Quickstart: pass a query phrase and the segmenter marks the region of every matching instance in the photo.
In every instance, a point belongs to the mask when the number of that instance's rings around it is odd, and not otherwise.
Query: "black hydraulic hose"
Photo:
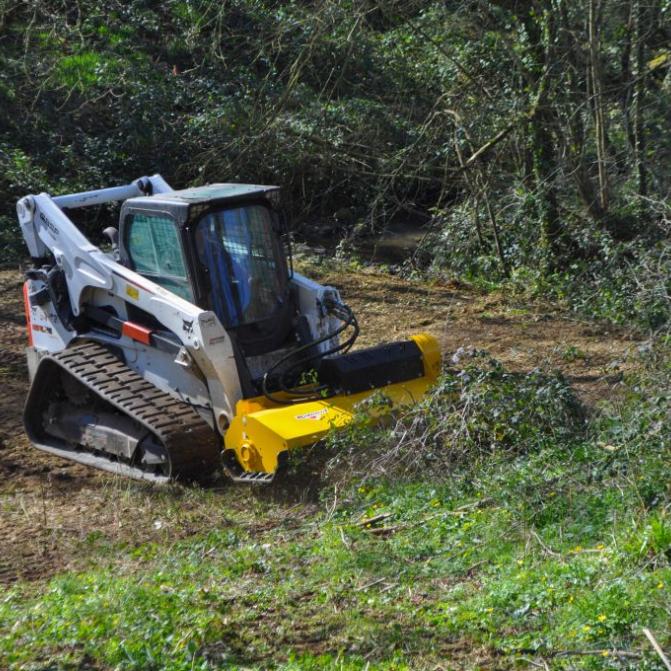
[[[289,373],[315,359],[322,358],[331,354],[349,351],[359,333],[359,327],[354,315],[349,307],[342,304],[332,304],[327,307],[329,314],[333,314],[343,321],[343,325],[331,333],[298,348],[276,362],[265,374],[262,387],[265,396],[271,400],[278,403],[289,404],[322,397],[316,395],[326,389],[326,385],[299,390],[287,388],[284,379]],[[267,382],[271,375],[272,371],[288,360],[300,353],[326,341],[340,334],[350,326],[354,326],[354,331],[348,340],[324,352],[319,352],[311,356],[305,357],[291,365],[288,369],[282,372],[279,382],[280,389],[290,395],[303,397],[296,400],[278,398],[267,391]],[[338,311],[338,307],[343,308]]]
[[[283,376],[289,372],[310,361],[330,355],[338,352],[345,353],[349,351],[358,337],[360,330],[356,318],[351,310],[348,306],[344,306],[346,310],[345,316],[338,315],[335,310],[330,313],[333,314],[344,322],[344,327],[340,328],[332,334],[307,345],[308,348],[318,343],[331,338],[345,330],[349,326],[353,326],[353,334],[344,342],[339,344],[326,352],[318,352],[311,356],[306,357],[292,364],[283,374]],[[297,349],[284,359],[289,358],[294,355],[301,350]],[[297,394],[301,392],[284,389],[286,391]],[[280,361],[271,368],[271,370],[280,363]]]
[[[338,352],[347,352],[353,345],[360,331],[355,315],[347,305],[333,301],[324,304],[328,312],[343,322],[340,326],[330,333],[297,348],[281,358],[270,367],[264,375],[262,383],[262,391],[265,397],[278,404],[292,404],[321,398],[320,393],[326,389],[327,385],[321,385],[307,389],[298,390],[289,388],[284,381],[287,374],[299,367],[304,365],[311,361],[325,357]],[[351,326],[354,332],[346,341],[324,352],[320,352],[304,357],[292,365],[280,375],[279,384],[281,391],[293,396],[299,396],[303,398],[295,399],[278,398],[268,391],[267,386],[273,371],[287,361],[308,350],[341,334]]]
[[[284,379],[289,373],[315,359],[322,358],[336,353],[340,353],[344,354],[350,350],[359,334],[359,328],[355,318],[352,314],[352,318],[347,320],[346,327],[351,325],[354,329],[352,335],[344,342],[325,352],[319,352],[311,356],[302,359],[294,363],[282,373],[279,381],[280,389],[288,394],[298,396],[304,396],[308,390],[304,389],[291,389],[286,386]],[[327,385],[320,385],[309,390],[309,394],[313,395],[327,388]]]

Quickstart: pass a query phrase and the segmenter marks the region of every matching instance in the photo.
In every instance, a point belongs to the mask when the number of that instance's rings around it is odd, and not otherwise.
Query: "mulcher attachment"
[[[351,353],[323,361],[319,373],[322,382],[326,381],[333,390],[334,394],[297,403],[276,401],[266,396],[240,400],[236,407],[236,414],[225,435],[226,459],[235,459],[244,473],[250,473],[250,479],[261,473],[274,474],[288,451],[317,443],[332,430],[345,427],[352,422],[361,410],[373,421],[395,407],[417,404],[435,383],[439,375],[441,361],[439,345],[435,338],[427,334],[416,334],[409,340]]]
[[[247,484],[267,485],[272,483],[275,477],[275,473],[270,473],[251,471],[241,471],[240,469],[232,470],[226,469],[226,474],[233,482]]]
[[[48,355],[40,360],[25,404],[24,421],[27,434],[35,447],[67,459],[132,478],[162,483],[177,480],[197,480],[209,477],[219,469],[221,451],[216,434],[193,408],[157,388],[128,367],[106,348],[94,342],[80,342],[58,354]]]
[[[319,371],[319,380],[335,392],[349,394],[367,391],[395,383],[404,382],[425,376],[422,351],[414,340],[408,340],[385,344],[351,352],[340,356],[323,359]]]

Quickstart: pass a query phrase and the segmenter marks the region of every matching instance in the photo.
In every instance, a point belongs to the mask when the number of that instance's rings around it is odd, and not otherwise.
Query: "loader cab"
[[[294,311],[289,286],[290,274],[282,238],[283,224],[277,206],[278,188],[270,186],[216,184],[207,186],[129,199],[122,206],[120,219],[119,250],[121,262],[154,282],[204,309],[213,310],[228,332],[234,334],[245,357],[263,354],[279,349],[291,334]]]

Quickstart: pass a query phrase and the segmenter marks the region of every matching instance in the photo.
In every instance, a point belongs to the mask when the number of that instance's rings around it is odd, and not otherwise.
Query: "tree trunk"
[[[589,60],[584,51],[583,40],[577,36],[572,26],[569,13],[565,2],[558,0],[556,4],[557,8],[557,16],[560,23],[558,46],[562,60],[566,63],[565,74],[566,87],[564,97],[563,116],[565,128],[566,155],[569,161],[570,171],[577,188],[578,194],[593,221],[600,221],[603,217],[599,196],[590,169],[585,152],[586,136],[583,103],[585,92],[584,63]],[[592,108],[590,101],[588,101],[587,110]]]
[[[558,169],[557,158],[552,130],[555,120],[550,97],[549,82],[553,81],[556,75],[554,71],[557,65],[555,61],[556,25],[552,10],[548,9],[527,14],[524,21],[535,63],[534,72],[537,88],[534,92],[536,99],[536,108],[530,119],[530,130],[533,159],[533,172],[536,185],[536,198],[540,229],[540,240],[545,257],[544,262],[548,270],[555,269],[562,251],[564,234],[560,219],[556,181]]]
[[[634,78],[632,71],[632,51],[634,38],[633,34],[635,22],[636,0],[630,0],[628,8],[626,29],[620,62],[620,79],[622,84],[621,101],[623,120],[628,141],[632,151],[635,151],[635,139],[632,127],[631,110],[633,94]]]
[[[537,210],[539,215],[541,231],[541,241],[545,251],[548,267],[553,267],[561,251],[561,241],[563,233],[560,221],[558,201],[555,182],[557,167],[551,128],[551,118],[548,112],[541,108],[533,118],[531,126],[532,131],[534,172],[537,189]]]
[[[645,158],[645,131],[643,110],[646,90],[646,39],[647,25],[645,8],[642,0],[633,0],[634,35],[635,49],[635,63],[633,97],[633,122],[634,156],[637,178],[637,187],[639,196],[645,198],[648,194],[647,172]]]
[[[483,187],[483,195],[489,220],[491,225],[497,253],[503,274],[507,277],[510,275],[501,244],[499,233],[498,226],[487,191],[487,187],[486,183]]]
[[[600,41],[601,23],[601,0],[589,0],[588,17],[588,36],[590,60],[589,73],[594,114],[595,135],[599,188],[599,204],[602,211],[607,211],[609,203],[608,165],[607,148],[605,103],[603,93],[603,79],[601,65],[601,45]]]
[[[480,248],[483,249],[485,248],[483,236],[481,227],[480,222],[479,207],[480,201],[479,195],[475,194],[473,197],[473,206],[472,211],[474,224],[476,231]]]

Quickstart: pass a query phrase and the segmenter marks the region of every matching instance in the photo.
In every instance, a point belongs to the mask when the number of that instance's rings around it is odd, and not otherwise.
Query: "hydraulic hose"
[[[349,351],[358,337],[360,330],[355,315],[349,306],[333,300],[323,302],[327,313],[334,316],[342,322],[336,329],[329,333],[301,346],[282,357],[271,366],[263,376],[262,385],[262,391],[265,397],[278,404],[293,404],[323,398],[322,392],[326,391],[328,385],[319,385],[300,389],[290,388],[284,379],[292,372],[315,360],[337,353],[345,353]],[[280,373],[278,384],[281,391],[288,395],[300,397],[295,399],[278,397],[268,390],[268,383],[276,369],[293,358],[339,335],[350,327],[353,329],[347,340],[325,351],[319,351],[295,361],[286,369]]]

